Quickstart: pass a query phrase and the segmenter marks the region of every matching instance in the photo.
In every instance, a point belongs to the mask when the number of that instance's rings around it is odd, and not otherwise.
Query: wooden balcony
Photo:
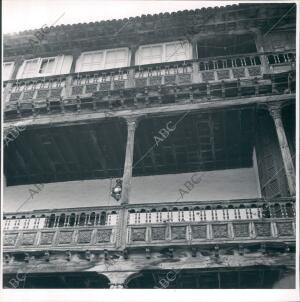
[[[9,120],[31,117],[37,118],[44,115],[53,115],[69,113],[83,113],[99,111],[109,112],[117,110],[143,108],[151,106],[158,106],[175,103],[182,104],[222,100],[253,96],[290,93],[295,91],[295,51],[274,53],[259,53],[226,57],[218,57],[187,61],[154,64],[101,71],[85,72],[73,74],[5,82],[4,98],[6,102],[4,110],[5,120]]]
[[[66,209],[46,211],[37,211],[22,213],[6,213],[4,219],[4,238],[3,242],[4,252],[11,252],[57,250],[103,250],[107,249],[114,250],[120,237],[124,234],[127,248],[149,247],[156,248],[186,245],[205,245],[273,243],[293,243],[295,239],[295,207],[293,198],[283,198],[275,200],[267,201],[262,199],[203,202],[195,202],[137,205],[126,205],[125,212],[127,218],[126,233],[121,231],[118,224],[121,207],[99,208]]]

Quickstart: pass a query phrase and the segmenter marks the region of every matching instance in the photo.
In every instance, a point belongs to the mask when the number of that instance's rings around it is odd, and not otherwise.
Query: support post
[[[126,119],[127,123],[127,140],[126,151],[124,169],[123,176],[122,191],[121,204],[128,204],[131,186],[132,173],[133,163],[134,141],[135,132],[138,120],[135,116],[134,118]]]
[[[125,205],[129,203],[129,199],[131,187],[132,174],[133,164],[134,140],[135,132],[138,121],[138,117],[134,117],[126,119],[127,125],[127,141],[124,167],[122,187],[122,195],[120,200],[122,207],[119,212],[119,220],[117,234],[117,243],[116,241],[117,248],[121,248],[124,249],[126,245],[127,229],[127,217],[128,213]]]
[[[272,104],[268,105],[268,109],[273,119],[276,130],[277,135],[281,153],[283,161],[285,173],[287,178],[288,185],[290,193],[291,196],[295,196],[295,172],[293,163],[286,136],[283,125],[281,115],[281,105],[277,103],[276,104]]]

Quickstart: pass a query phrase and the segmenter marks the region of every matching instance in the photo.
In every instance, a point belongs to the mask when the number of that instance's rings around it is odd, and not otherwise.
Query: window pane
[[[33,59],[35,60],[30,60],[25,62],[25,65],[23,73],[23,77],[28,77],[35,76],[37,72],[38,63],[38,59]]]
[[[162,45],[159,45],[157,46],[142,47],[141,49],[141,53],[140,64],[145,64],[158,63],[162,62],[162,56],[163,50]]]
[[[188,44],[183,42],[177,42],[179,43],[175,43],[166,45],[166,61],[176,61],[185,60],[189,59],[188,46]]]
[[[49,58],[51,59],[43,59],[41,65],[39,73],[44,74],[50,74],[54,72],[54,68],[55,60],[54,58]]]
[[[12,62],[8,62],[10,63],[3,63],[3,71],[2,75],[3,77],[3,81],[9,80],[11,76],[13,69],[13,67],[14,63]]]
[[[98,70],[102,69],[103,61],[103,52],[95,52],[97,53],[93,53],[83,54],[82,62],[80,71],[87,71]]]
[[[123,67],[127,66],[127,50],[123,49],[125,50],[119,50],[107,51],[106,56],[105,68],[110,68]]]

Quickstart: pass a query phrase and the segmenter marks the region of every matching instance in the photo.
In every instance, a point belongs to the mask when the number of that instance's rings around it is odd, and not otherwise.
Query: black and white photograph
[[[1,301],[52,301],[129,301],[299,301],[299,17],[299,1],[140,1],[64,0],[3,0],[2,5],[1,199]]]

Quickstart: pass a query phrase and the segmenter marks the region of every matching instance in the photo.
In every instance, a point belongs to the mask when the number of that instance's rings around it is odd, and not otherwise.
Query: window
[[[14,62],[6,62],[4,63],[3,64],[3,68],[2,73],[3,81],[9,80],[11,77],[14,67]]]
[[[163,58],[162,59],[163,53],[163,46],[159,45],[160,46],[152,46],[142,47],[140,53],[140,64],[145,64],[158,63],[162,62]]]
[[[89,52],[82,53],[77,63],[76,72],[99,70],[115,68],[119,68],[128,66],[129,62],[129,52],[128,48],[124,48],[120,49],[114,49],[97,51]]]
[[[24,61],[22,65],[18,71],[17,79],[26,78],[36,77],[49,76],[59,74],[65,74],[71,71],[70,70],[73,58],[72,56],[64,55],[59,55],[61,56],[42,58],[37,58]]]
[[[38,68],[39,59],[34,59],[32,60],[28,60],[24,62],[24,68],[22,76],[25,78],[31,77],[36,75]]]
[[[105,69],[120,67],[124,67],[127,66],[128,60],[128,55],[126,51],[124,50],[111,50],[113,51],[108,51],[106,52]]]
[[[175,41],[177,42],[163,43],[164,44],[146,45],[142,46],[138,49],[136,60],[139,65],[157,63],[165,62],[178,61],[188,60],[192,58],[192,49],[190,45],[187,41]]]
[[[166,61],[180,61],[189,59],[189,44],[186,42],[179,42],[181,43],[176,42],[178,43],[166,44]]]
[[[214,35],[216,36],[206,38],[198,42],[197,47],[198,54],[198,58],[203,58],[221,56],[229,56],[237,54],[243,54],[256,53],[257,51],[255,41],[253,35]]]
[[[54,72],[55,62],[55,58],[46,58],[41,60],[41,63],[39,71],[40,74],[52,74]]]
[[[104,57],[103,52],[96,52],[92,53],[84,53],[82,56],[81,70],[79,71],[87,71],[94,70],[98,70],[102,68],[103,58]]]

